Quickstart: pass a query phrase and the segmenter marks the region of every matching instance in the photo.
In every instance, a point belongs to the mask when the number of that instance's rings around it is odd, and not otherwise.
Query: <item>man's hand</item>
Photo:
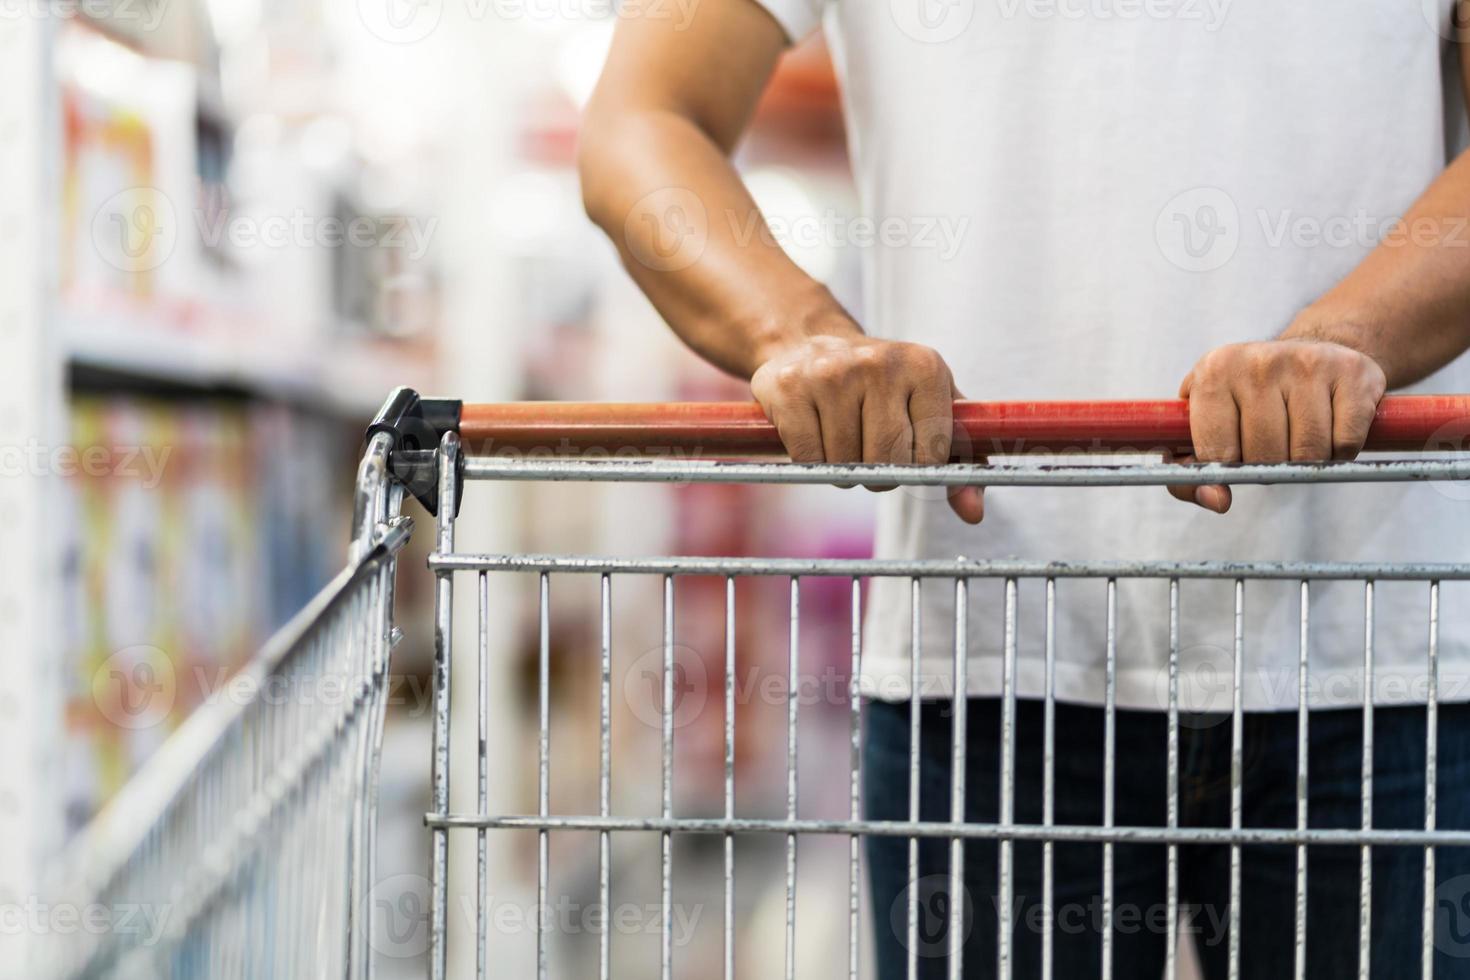
[[[1322,461],[1354,458],[1363,446],[1377,406],[1387,387],[1385,372],[1374,359],[1350,347],[1320,340],[1285,339],[1230,345],[1210,351],[1195,366],[1180,386],[1180,396],[1189,400],[1191,432],[1196,455],[1180,461],[1264,463]],[[1218,486],[1170,487],[1172,495],[1220,514],[1231,507],[1230,488]]]
[[[778,430],[792,461],[805,462],[938,465],[950,461],[953,434],[952,403],[958,396],[949,367],[937,352],[925,346],[868,338],[853,325],[839,334],[814,336],[773,353],[752,375],[752,392]],[[966,522],[976,524],[983,518],[983,497],[979,488],[956,488],[949,493],[950,507]]]

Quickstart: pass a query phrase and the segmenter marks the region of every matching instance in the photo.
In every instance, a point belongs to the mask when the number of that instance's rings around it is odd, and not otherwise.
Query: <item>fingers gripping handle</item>
[[[563,456],[672,456],[678,458],[741,458],[785,456],[778,432],[756,403],[666,403],[656,404],[527,402],[463,405],[459,429],[468,452],[475,455],[528,454]],[[990,454],[1121,453],[1189,453],[1191,449],[1188,402],[1182,400],[1067,402],[955,402],[955,461],[970,462]],[[1443,452],[1463,449],[1470,434],[1470,395],[1394,396],[1381,400],[1365,451],[1404,452]]]

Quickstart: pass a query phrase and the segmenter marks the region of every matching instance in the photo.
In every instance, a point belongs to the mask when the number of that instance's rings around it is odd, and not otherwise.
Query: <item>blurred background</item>
[[[196,706],[219,694],[234,669],[340,567],[345,558],[354,467],[371,412],[395,384],[472,400],[745,399],[749,391],[683,350],[619,268],[614,251],[583,216],[573,161],[579,116],[610,40],[612,3],[591,0],[8,0],[0,11],[0,223],[0,454],[6,561],[0,569],[0,738],[11,763],[0,771],[0,904],[24,902],[53,858]],[[459,531],[462,550],[858,556],[868,551],[872,500],[857,490],[517,484],[471,487]],[[422,975],[428,835],[430,607],[427,516],[410,504],[421,528],[400,572],[398,646],[384,753],[378,897],[393,927],[379,932],[380,976]],[[853,208],[834,78],[819,37],[787,55],[738,159],[760,205],[808,231],[841,221]],[[785,814],[786,585],[752,581],[738,591],[737,814]],[[814,580],[802,593],[801,817],[847,815],[849,588]],[[676,814],[722,813],[724,594],[721,582],[688,580],[677,591]],[[596,812],[599,605],[595,579],[551,582],[552,811]],[[659,803],[660,582],[620,582],[614,598],[614,813],[656,815]],[[535,812],[537,583],[491,580],[492,812]],[[784,959],[784,843],[769,834],[738,841],[736,960],[743,978],[776,975]],[[847,840],[801,842],[798,968],[803,977],[846,975]],[[676,846],[677,973],[703,977],[722,954],[721,844],[718,837]],[[659,840],[634,834],[614,842],[614,903],[636,911],[613,940],[615,973],[648,976],[658,961]],[[534,955],[535,836],[492,835],[492,956],[511,975]],[[596,899],[596,835],[553,834],[550,892],[570,896],[550,952],[554,976],[587,976],[597,946],[582,914]],[[857,251],[818,233],[784,241],[794,257],[860,315]],[[457,976],[472,964],[474,837],[453,843]],[[454,809],[474,809],[474,704],[456,704]],[[460,677],[481,668],[462,642]]]

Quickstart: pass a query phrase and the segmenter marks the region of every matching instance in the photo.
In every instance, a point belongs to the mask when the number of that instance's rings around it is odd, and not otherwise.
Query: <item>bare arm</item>
[[[774,241],[729,157],[747,124],[787,42],[780,26],[752,0],[705,0],[684,30],[661,18],[625,18],[619,23],[606,67],[587,110],[578,157],[586,210],[614,241],[631,275],[678,335],[705,359],[752,383],[752,391],[780,432],[789,454],[797,461],[931,463],[947,461],[951,450],[953,381],[941,356],[926,347],[869,338],[825,288],[798,268]],[[953,494],[951,503],[966,520],[979,521],[983,507],[977,490]]]
[[[1384,391],[1416,382],[1444,366],[1470,347],[1470,154],[1462,154],[1435,179],[1400,222],[1348,276],[1299,314],[1276,341],[1230,345],[1207,353],[1185,379],[1179,391],[1190,401],[1194,445],[1200,460],[1224,462],[1312,461],[1351,458],[1360,451]],[[1174,495],[1223,513],[1232,499],[1228,487],[1179,487]],[[1461,43],[1462,84],[1470,103],[1470,54]]]
[[[1346,278],[1305,311],[1283,334],[1283,338],[1335,342],[1367,354],[1383,368],[1388,389],[1416,382],[1452,361],[1470,346],[1470,155],[1469,151],[1456,158],[1415,203],[1398,227]],[[1470,107],[1470,46],[1463,35],[1458,46],[1462,94]],[[1459,18],[1465,0],[1459,0],[1455,16]]]
[[[1311,306],[1285,332],[1282,337],[1334,342],[1354,348],[1373,358],[1383,369],[1389,389],[1411,384],[1443,367],[1470,346],[1470,154],[1462,154],[1434,181],[1404,218],[1353,272]]]
[[[621,21],[602,77],[587,110],[578,158],[587,213],[610,235],[631,275],[676,332],[702,356],[729,372],[749,379],[771,348],[786,344],[800,332],[851,332],[851,323],[823,287],[804,274],[767,235],[745,235],[747,215],[765,223],[728,157],[745,128],[786,42],[780,26],[750,0],[722,0],[702,4],[685,32],[675,32],[669,22],[631,17]]]

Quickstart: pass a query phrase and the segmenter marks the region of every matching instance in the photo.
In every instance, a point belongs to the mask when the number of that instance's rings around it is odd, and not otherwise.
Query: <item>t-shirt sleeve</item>
[[[798,43],[815,30],[820,23],[821,17],[822,0],[756,0],[767,12],[771,14],[784,30],[790,43]]]

